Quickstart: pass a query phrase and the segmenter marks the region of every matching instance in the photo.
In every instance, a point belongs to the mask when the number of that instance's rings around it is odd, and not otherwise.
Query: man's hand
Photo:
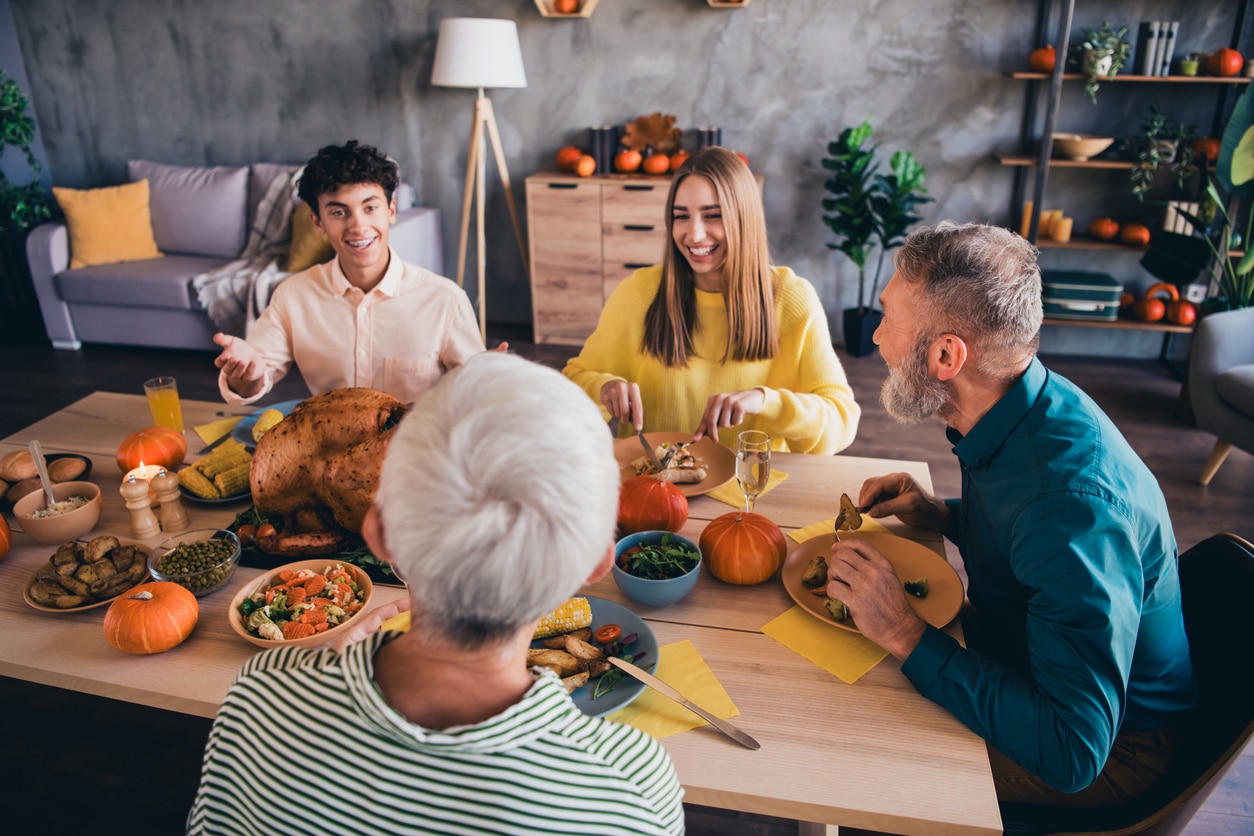
[[[755,388],[710,396],[701,422],[693,436],[694,442],[708,435],[717,441],[719,429],[739,426],[746,416],[759,413],[764,405],[766,395],[761,389]]]
[[[259,353],[244,340],[224,333],[216,333],[213,339],[215,343],[224,348],[213,363],[225,373],[227,386],[237,394],[245,398],[251,397],[259,392],[264,384],[264,363]]]
[[[379,630],[381,625],[391,617],[410,609],[410,599],[406,596],[354,617],[338,631],[336,639],[328,645],[341,654],[350,645],[363,640]]]
[[[637,431],[643,428],[643,408],[638,384],[621,379],[608,381],[601,389],[601,401],[611,416],[618,419],[620,424],[631,424]]]
[[[905,473],[894,473],[866,480],[860,490],[858,505],[860,510],[873,518],[896,516],[906,524],[918,528],[934,531],[943,531],[947,525],[949,513],[948,508],[943,501],[925,492],[913,477]]]
[[[828,561],[828,595],[845,603],[856,620],[859,632],[903,662],[917,645],[927,625],[913,610],[891,562],[874,547],[864,541],[851,539],[834,543]]]

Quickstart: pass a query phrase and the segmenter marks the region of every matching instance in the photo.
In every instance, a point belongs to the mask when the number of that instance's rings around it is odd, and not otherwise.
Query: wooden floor
[[[0,800],[8,800],[8,828],[32,833],[111,832],[123,826],[133,836],[179,832],[197,782],[200,755],[209,727],[209,721],[0,678],[0,712],[9,719],[0,752]],[[1195,482],[1214,440],[1188,423],[1180,406],[1181,384],[1155,361],[1046,357],[1046,363],[1088,391],[1109,414],[1160,481],[1182,551],[1214,532],[1228,530],[1254,540],[1254,457],[1234,449],[1208,488]],[[90,346],[77,353],[29,347],[0,347],[0,390],[6,394],[0,412],[0,437],[12,433],[95,390],[141,393],[144,378],[174,374],[184,397],[217,400],[216,376],[211,353],[166,351]],[[864,413],[857,439],[846,453],[928,461],[937,493],[955,496],[959,490],[959,470],[939,424],[903,429],[887,418],[877,399],[885,368],[877,355],[856,359],[839,352]],[[1195,818],[1186,833],[1210,836],[1254,835],[1254,745],[1243,754],[1240,765]],[[783,836],[797,831],[790,821],[690,806],[687,833],[695,835]],[[508,339],[514,352],[559,369],[574,349],[532,345],[526,336],[498,329],[488,344]],[[267,401],[294,399],[307,394],[298,379],[284,380]]]

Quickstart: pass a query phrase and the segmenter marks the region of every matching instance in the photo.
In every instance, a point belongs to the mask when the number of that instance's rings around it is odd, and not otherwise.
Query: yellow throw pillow
[[[334,250],[326,237],[319,233],[314,225],[308,205],[301,200],[292,211],[292,238],[287,267],[288,272],[301,272],[315,265],[327,262],[335,256]]]
[[[65,217],[70,241],[71,269],[94,265],[157,258],[162,257],[154,238],[149,205],[149,182],[144,179],[126,185],[87,190],[53,187],[52,191]]]

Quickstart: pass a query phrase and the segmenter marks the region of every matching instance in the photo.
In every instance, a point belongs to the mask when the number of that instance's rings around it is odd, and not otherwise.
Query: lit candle
[[[122,481],[124,485],[132,476],[138,481],[142,481],[149,484],[149,494],[150,502],[153,507],[157,506],[157,499],[155,490],[151,487],[151,480],[159,474],[163,468],[158,465],[146,465],[141,461],[139,466],[127,472]]]

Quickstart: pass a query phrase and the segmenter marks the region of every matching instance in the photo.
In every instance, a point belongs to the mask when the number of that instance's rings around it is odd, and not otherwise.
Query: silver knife
[[[645,438],[641,430],[636,430],[636,434],[641,444],[647,453],[651,464],[657,473],[661,473],[666,469],[649,443]]]
[[[727,721],[699,707],[686,698],[677,690],[656,677],[624,659],[611,656],[608,661],[631,676],[685,707],[707,721],[718,730],[740,744],[752,750],[760,750],[760,745],[756,740]]]

